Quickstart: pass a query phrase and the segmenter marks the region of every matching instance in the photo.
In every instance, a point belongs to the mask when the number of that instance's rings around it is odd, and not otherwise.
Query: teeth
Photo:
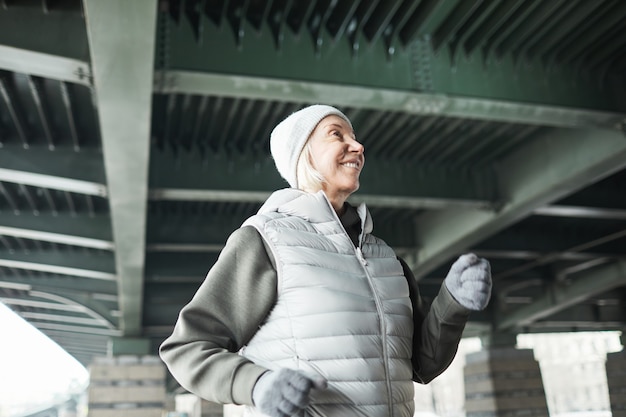
[[[351,168],[358,168],[358,164],[353,162],[348,162],[350,163],[346,163],[343,165]]]

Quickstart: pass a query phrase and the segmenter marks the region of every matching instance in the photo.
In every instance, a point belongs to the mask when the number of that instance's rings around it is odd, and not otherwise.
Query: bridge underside
[[[366,149],[367,161],[360,188],[351,201],[369,203],[376,232],[413,266],[426,298],[435,295],[453,259],[468,250],[490,259],[494,277],[494,298],[487,311],[472,316],[467,335],[490,331],[506,333],[625,329],[626,311],[626,3],[613,1],[464,0],[378,1],[132,0],[0,0],[0,300],[86,365],[95,356],[105,354],[110,340],[143,340],[152,354],[171,330],[181,307],[189,300],[218,255],[228,235],[256,210],[273,190],[287,186],[277,174],[268,151],[269,131],[286,115],[306,105],[320,102],[338,106],[347,114]]]

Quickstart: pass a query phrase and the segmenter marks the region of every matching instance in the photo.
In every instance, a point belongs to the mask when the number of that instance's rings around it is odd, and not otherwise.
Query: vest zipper
[[[350,245],[354,247],[355,253],[360,262],[361,263],[374,297],[376,308],[378,313],[382,340],[383,357],[385,377],[387,392],[387,399],[389,412],[389,416],[393,417],[393,404],[391,383],[390,376],[386,329],[384,317],[384,311],[382,307],[382,302],[374,284],[373,279],[367,269],[368,263],[362,252],[362,239],[359,239],[359,246]],[[325,199],[330,209],[346,236],[352,244],[350,237],[334,209],[326,197]],[[363,230],[360,236],[364,235]]]
[[[368,264],[362,252],[361,246],[360,245],[354,249],[357,255],[360,260],[372,291],[379,317],[379,324],[381,333],[385,378],[387,389],[387,393],[389,412],[389,416],[393,417],[393,406],[391,382],[390,378],[389,359],[387,342],[386,327],[384,313],[380,296],[377,291],[372,277],[366,268]]]

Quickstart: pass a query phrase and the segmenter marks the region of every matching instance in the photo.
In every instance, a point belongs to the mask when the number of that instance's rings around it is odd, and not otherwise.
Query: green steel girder
[[[157,35],[158,41],[155,65],[157,69],[178,69],[191,71],[260,76],[330,82],[340,84],[358,84],[394,88],[410,88],[411,80],[411,68],[410,56],[406,51],[398,50],[391,60],[387,60],[386,47],[382,41],[361,48],[356,55],[352,55],[352,46],[346,38],[334,42],[326,32],[322,30],[320,38],[323,45],[318,53],[314,44],[309,37],[296,35],[286,30],[280,49],[277,51],[271,31],[264,25],[258,33],[245,19],[242,23],[243,31],[255,35],[244,37],[240,45],[226,26],[218,27],[207,21],[204,27],[201,40],[197,42],[193,27],[186,18],[175,24],[161,11]],[[205,15],[201,19],[209,20]]]
[[[502,232],[489,237],[480,243],[476,248],[489,252],[493,250],[514,252],[521,251],[528,253],[565,252],[571,253],[573,249],[613,234],[621,228],[620,220],[614,221],[587,219],[583,222],[578,219],[554,217],[546,218],[538,216],[533,216],[516,224]],[[593,246],[587,246],[583,251],[589,254],[608,254]],[[615,249],[609,253],[616,255],[621,253],[617,235],[614,241]],[[552,230],[554,235],[546,236],[545,231],[548,227]]]
[[[142,289],[143,283],[147,201],[151,106],[157,11],[157,0],[144,0],[129,2],[122,0],[101,1],[95,0],[84,0],[89,46],[92,66],[103,148],[113,232],[116,247],[115,260],[119,286],[122,336],[133,337],[141,334],[141,313],[143,309]]]
[[[117,329],[117,320],[113,315],[108,307],[101,302],[90,297],[80,294],[69,294],[63,291],[57,289],[53,289],[42,291],[34,289],[22,296],[18,299],[25,301],[41,301],[54,303],[69,307],[74,307],[75,311],[79,311],[86,315],[91,317],[101,322],[103,327],[110,329]],[[4,297],[7,301],[10,305],[10,297]]]
[[[626,284],[626,261],[622,260],[578,274],[572,277],[572,281],[567,284],[556,282],[546,288],[542,296],[538,297],[530,304],[508,313],[499,314],[496,320],[495,328],[500,331],[512,328],[520,328],[544,318],[548,318],[553,314],[597,295]]]
[[[9,283],[29,286],[34,289],[46,292],[53,292],[57,290],[64,294],[80,294],[97,298],[100,296],[103,298],[111,298],[117,295],[117,287],[115,281],[97,280],[87,280],[82,278],[65,276],[46,276],[46,278],[22,276],[17,275],[13,276],[2,275],[0,278],[0,283]]]
[[[587,129],[558,129],[542,137],[538,137],[519,151],[501,161],[497,170],[502,204],[498,210],[492,211],[452,208],[427,213],[419,218],[416,227],[418,234],[418,243],[421,247],[417,255],[418,265],[413,266],[416,276],[423,276],[448,259],[485,238],[529,215],[538,207],[554,202],[560,198],[626,167],[626,141],[622,132]]]
[[[3,45],[25,50],[63,57],[83,61],[88,61],[89,55],[89,49],[85,24],[85,20],[81,13],[44,13],[42,9],[13,7],[6,9],[0,7],[0,38]]]
[[[39,147],[26,148],[13,146],[5,146],[0,153],[0,168],[50,176],[104,184],[106,179],[102,152],[98,150],[82,149],[78,152],[68,148],[56,148],[52,151],[47,148]]]
[[[0,266],[5,266],[20,269],[26,269],[100,280],[109,280],[114,281],[116,278],[114,260],[112,253],[106,252],[88,254],[83,252],[51,251],[30,251],[27,253],[19,251],[14,251],[0,250]]]
[[[471,171],[456,169],[452,167],[423,167],[395,162],[378,160],[373,157],[367,159],[365,168],[361,175],[361,188],[355,196],[402,197],[422,198],[421,203],[416,201],[414,207],[439,207],[449,205],[455,205],[486,208],[498,199],[492,173],[489,169]],[[202,155],[183,153],[177,155],[167,152],[158,152],[152,151],[150,166],[150,183],[152,199],[160,199],[158,189],[237,191],[256,193],[252,201],[262,202],[273,190],[287,187],[286,181],[282,180],[277,172],[272,159],[268,156],[255,157],[242,155],[208,157],[204,160]]]
[[[57,55],[53,55],[16,48],[9,46],[0,45],[0,69],[18,73],[31,75],[50,79],[81,84],[91,86],[91,72],[87,62],[82,61]]]
[[[168,326],[168,330],[162,333],[169,335],[172,331],[177,318],[180,311],[194,294],[191,291],[187,300],[178,304],[164,305],[159,305],[159,308],[145,310],[143,313],[143,320],[146,326]],[[161,342],[165,337],[160,337]]]
[[[610,303],[596,303],[592,301],[588,303],[583,303],[571,306],[532,323],[529,325],[534,327],[553,326],[557,323],[562,323],[561,326],[566,328],[567,324],[573,327],[583,326],[588,328],[593,327],[618,329],[626,324],[626,311],[619,302]]]
[[[588,107],[576,108],[564,103],[558,106],[524,102],[516,102],[508,98],[456,96],[443,92],[417,92],[410,89],[394,89],[387,87],[370,86],[366,84],[339,84],[334,80],[312,81],[303,78],[299,79],[278,78],[270,74],[256,75],[225,74],[179,70],[162,70],[155,73],[155,93],[172,93],[269,100],[280,102],[320,103],[358,108],[404,112],[409,114],[430,115],[559,127],[592,127],[614,129],[626,123],[625,110],[598,111]]]
[[[221,215],[219,216],[203,216],[199,217],[193,216],[176,217],[172,220],[158,216],[149,216],[146,239],[149,244],[161,243],[170,244],[208,244],[223,245],[230,234],[239,227],[244,219],[242,217],[233,215]]]
[[[590,75],[575,67],[555,64],[549,68],[539,59],[517,61],[510,55],[500,58],[490,57],[485,64],[480,50],[470,56],[462,55],[456,60],[448,52],[434,53],[430,56],[432,85],[432,91],[452,96],[478,97],[495,100],[504,100],[523,103],[534,103],[550,106],[559,106],[622,113],[626,112],[625,81],[615,77],[605,77],[602,73]]]
[[[181,278],[192,277],[198,284],[203,280],[207,272],[217,259],[217,253],[149,253],[146,258],[146,280],[158,282],[161,281],[171,281],[172,278]]]
[[[3,234],[20,236],[25,237],[30,235],[32,239],[58,243],[63,243],[76,246],[106,249],[112,249],[112,236],[109,216],[99,215],[72,215],[64,213],[51,214],[47,213],[33,214],[23,213],[18,216],[0,212],[0,226],[3,230]],[[15,229],[13,233],[8,229]]]
[[[155,307],[149,310],[153,311],[159,311],[161,307],[174,306],[181,308],[192,298],[206,274],[202,274],[195,282],[175,281],[177,282],[150,282],[145,288],[144,295],[146,302]],[[169,319],[175,319],[178,315],[175,313]],[[173,321],[168,320],[167,324],[173,324]]]
[[[255,213],[256,208],[247,213],[231,214],[210,214],[206,213],[198,214],[189,214],[183,217],[163,215],[148,216],[148,231],[146,248],[150,258],[152,253],[173,252],[199,252],[207,254],[216,253],[220,251],[232,231],[240,227],[245,218]],[[375,219],[376,234],[394,247],[399,254],[414,253],[414,233],[412,227],[412,221],[377,221],[377,214],[374,210],[372,214]],[[150,274],[146,273],[146,280]],[[396,212],[391,216],[397,216]]]
[[[539,58],[521,62],[509,54],[497,59],[490,57],[485,59],[480,48],[468,55],[450,54],[446,46],[435,50],[432,42],[442,36],[447,41],[446,35],[424,33],[421,39],[416,40],[413,47],[397,49],[392,57],[387,56],[385,42],[381,39],[360,50],[356,56],[352,54],[350,43],[345,38],[332,43],[326,34],[322,33],[323,46],[318,52],[307,37],[286,32],[280,50],[275,47],[272,33],[268,27],[262,26],[259,31],[246,27],[247,21],[243,20],[244,32],[254,31],[255,35],[244,37],[240,42],[223,26],[217,27],[204,16],[200,17],[206,19],[199,43],[188,19],[181,19],[176,25],[166,17],[159,20],[156,69],[281,79],[406,91],[421,91],[448,96],[480,98],[497,101],[528,103],[622,113],[626,112],[626,99],[624,95],[624,81],[616,77],[605,77],[602,72],[589,74],[578,69],[554,63],[548,68]],[[339,94],[335,93],[323,98],[323,102],[332,102]],[[157,91],[169,82],[162,78],[157,84]],[[428,84],[418,81],[420,77],[430,79]],[[287,98],[292,92],[282,91]],[[414,63],[420,63],[416,69]]]

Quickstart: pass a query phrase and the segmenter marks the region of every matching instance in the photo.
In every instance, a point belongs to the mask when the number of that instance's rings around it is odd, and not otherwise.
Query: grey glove
[[[272,417],[287,417],[292,416],[310,404],[310,392],[312,388],[323,389],[327,388],[327,381],[318,375],[311,375],[301,371],[283,368],[276,371],[271,371],[267,372],[260,377],[254,386],[252,394],[253,401],[256,407],[264,413]]]
[[[472,253],[461,255],[452,266],[445,280],[446,287],[457,302],[468,309],[476,311],[484,309],[487,305],[490,299],[492,283],[490,265],[486,259],[480,258]]]

